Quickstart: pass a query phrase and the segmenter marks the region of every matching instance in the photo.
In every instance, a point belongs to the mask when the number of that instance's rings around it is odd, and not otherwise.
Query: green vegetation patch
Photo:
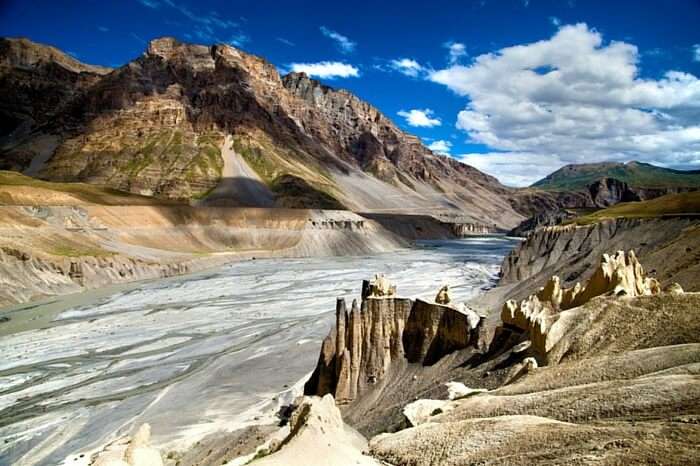
[[[637,162],[631,162],[627,164],[608,163],[594,164],[586,164],[570,167],[563,167],[531,186],[546,190],[557,190],[570,191],[583,189],[592,183],[602,178],[613,178],[625,182],[632,187],[647,188],[680,187],[700,187],[700,171],[687,171],[675,170],[659,167],[649,164]]]
[[[605,219],[616,218],[649,218],[666,216],[685,215],[696,215],[700,216],[700,191],[695,191],[678,194],[671,194],[647,201],[622,203],[616,205],[606,209],[600,210],[590,214],[575,218],[570,223],[575,223],[581,225],[595,223]]]
[[[134,204],[139,205],[158,204],[163,202],[146,196],[130,193],[107,187],[82,183],[67,183],[51,182],[29,177],[17,172],[0,170],[0,191],[5,187],[31,187],[59,192],[71,195],[87,203],[106,205],[125,205]],[[11,189],[9,193],[1,193],[3,199],[7,199],[11,198]],[[42,204],[42,199],[38,196],[35,203]]]

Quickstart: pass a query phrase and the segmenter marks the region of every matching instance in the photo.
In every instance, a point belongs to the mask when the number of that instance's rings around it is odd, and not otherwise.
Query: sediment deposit
[[[110,284],[165,277],[197,271],[235,260],[263,257],[299,257],[367,254],[395,250],[409,245],[406,241],[388,231],[376,222],[345,211],[283,210],[189,207],[181,206],[87,206],[53,207],[0,207],[0,284],[0,306],[49,296],[75,292]]]

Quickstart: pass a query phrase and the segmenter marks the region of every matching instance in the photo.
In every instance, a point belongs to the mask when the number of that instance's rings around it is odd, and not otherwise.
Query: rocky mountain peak
[[[160,56],[164,58],[169,58],[175,50],[181,45],[175,38],[171,37],[162,37],[151,40],[148,45],[146,53],[152,55]]]
[[[521,217],[510,205],[507,192],[497,180],[451,158],[433,154],[418,138],[404,132],[379,110],[348,91],[329,87],[303,73],[291,73],[281,78],[274,64],[224,43],[207,46],[183,43],[170,36],[151,40],[142,56],[107,76],[66,72],[59,83],[51,73],[33,76],[37,89],[45,89],[46,83],[53,84],[53,99],[50,103],[31,87],[19,98],[8,98],[5,107],[12,110],[4,135],[23,127],[26,138],[5,153],[0,168],[23,170],[37,158],[32,128],[42,127],[45,132],[58,137],[51,154],[44,154],[38,175],[57,181],[85,181],[105,183],[115,188],[164,197],[187,199],[207,192],[219,183],[224,165],[220,145],[227,133],[236,144],[236,152],[268,188],[274,188],[280,206],[319,207],[319,199],[335,199],[334,203],[355,210],[467,211],[482,222],[512,224]],[[26,72],[8,66],[5,81],[27,82]]]
[[[215,62],[213,54],[207,46],[182,43],[172,37],[164,37],[151,40],[143,57],[150,58],[155,58],[180,64],[195,71],[212,70]]]
[[[51,46],[37,43],[25,38],[0,38],[0,64],[11,67],[29,70],[33,70],[45,65],[54,64],[74,73],[80,73],[85,72],[103,75],[108,73],[113,69],[106,67],[85,64]]]

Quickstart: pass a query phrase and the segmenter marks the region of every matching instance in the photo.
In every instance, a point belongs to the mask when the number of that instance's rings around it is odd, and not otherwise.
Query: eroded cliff
[[[298,257],[366,254],[395,250],[409,245],[404,239],[389,232],[376,222],[345,211],[324,211],[269,209],[203,208],[176,206],[105,206],[86,205],[69,207],[0,207],[0,302],[0,306],[44,297],[76,292],[112,284],[177,275],[196,271],[233,261],[261,257]]]

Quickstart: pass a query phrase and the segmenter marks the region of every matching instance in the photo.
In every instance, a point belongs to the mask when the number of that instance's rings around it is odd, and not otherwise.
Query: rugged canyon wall
[[[570,288],[562,288],[560,278],[554,275],[538,292],[519,302],[511,299],[505,303],[501,312],[501,318],[503,325],[526,333],[532,344],[532,350],[537,356],[540,362],[547,364],[558,361],[549,352],[566,336],[567,324],[557,326],[558,321],[566,322],[568,316],[564,311],[581,307],[597,297],[633,297],[658,295],[663,292],[657,279],[648,277],[633,251],[619,251],[613,255],[604,254],[601,261],[588,281],[582,284],[578,282]],[[663,291],[675,295],[684,293],[682,287],[676,283],[672,283]]]
[[[236,260],[270,257],[300,257],[368,254],[395,250],[407,246],[409,242],[383,228],[380,224],[346,211],[318,211],[298,209],[274,209],[199,208],[179,206],[121,206],[27,207],[0,207],[0,305],[23,302],[42,297],[76,292],[111,284],[166,277],[197,271]]]
[[[523,299],[529,295],[531,290],[542,286],[554,275],[560,276],[562,285],[571,286],[577,281],[584,281],[593,274],[603,254],[622,249],[633,249],[641,262],[645,264],[649,275],[657,280],[664,286],[672,282],[678,282],[685,290],[696,291],[700,285],[700,223],[697,219],[684,217],[662,217],[664,218],[632,219],[621,218],[605,220],[588,225],[566,225],[540,228],[530,235],[504,259],[499,285],[509,286],[512,298]]]
[[[349,404],[372,390],[380,389],[393,376],[400,372],[409,364],[431,366],[450,353],[477,344],[480,318],[475,312],[461,305],[432,303],[391,296],[365,296],[360,305],[354,300],[349,312],[343,299],[338,300],[336,310],[336,324],[323,342],[317,366],[304,388],[307,395],[318,395],[333,394],[338,404]]]

